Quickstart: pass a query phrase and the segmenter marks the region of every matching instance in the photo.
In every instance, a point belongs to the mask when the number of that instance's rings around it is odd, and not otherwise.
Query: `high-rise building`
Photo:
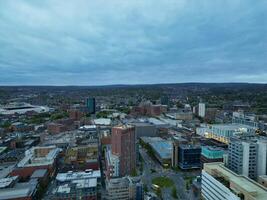
[[[199,116],[204,118],[205,116],[206,108],[204,103],[199,103],[198,108],[198,114]]]
[[[86,101],[86,105],[87,109],[90,114],[95,114],[96,110],[95,108],[96,106],[95,98],[87,98]]]
[[[129,175],[135,170],[136,166],[136,139],[135,130],[134,126],[126,125],[120,125],[122,126],[117,126],[112,128],[112,135],[111,139],[112,147],[112,154],[113,154],[119,157],[119,175],[122,176]]]
[[[253,136],[235,136],[230,139],[229,147],[228,164],[228,168],[235,172],[235,173],[246,176],[253,179],[257,179],[258,176],[265,175],[267,174],[267,138],[265,137]]]

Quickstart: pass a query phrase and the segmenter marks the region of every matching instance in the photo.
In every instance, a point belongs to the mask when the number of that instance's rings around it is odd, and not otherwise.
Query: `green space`
[[[96,118],[106,118],[111,114],[113,113],[110,111],[101,111],[96,114]]]
[[[153,179],[152,182],[153,184],[157,185],[162,188],[167,187],[165,188],[171,187],[175,184],[174,183],[170,178],[166,177],[157,177]]]
[[[130,176],[132,177],[136,177],[138,174],[136,169],[134,169],[133,171],[132,169]]]
[[[197,177],[193,176],[185,176],[184,178],[186,186],[186,189],[189,190],[193,182],[193,180]]]
[[[173,185],[171,193],[173,198],[176,199],[178,199],[176,187],[174,186]]]

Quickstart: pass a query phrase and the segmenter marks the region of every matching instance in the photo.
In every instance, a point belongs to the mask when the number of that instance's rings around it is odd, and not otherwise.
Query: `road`
[[[177,195],[179,196],[179,199],[186,200],[197,200],[198,198],[194,196],[192,190],[187,191],[185,185],[185,181],[183,177],[186,175],[189,175],[194,176],[199,175],[199,172],[178,172],[171,169],[164,169],[160,164],[160,163],[151,158],[147,153],[145,149],[141,148],[139,150],[142,157],[144,161],[143,166],[143,173],[142,180],[147,186],[149,191],[153,191],[151,187],[153,178],[163,176],[167,177],[173,180],[175,186],[177,191]],[[171,188],[166,188],[162,189],[162,198],[167,200],[171,200],[174,199],[171,194]],[[155,170],[156,172],[151,171],[151,169]]]

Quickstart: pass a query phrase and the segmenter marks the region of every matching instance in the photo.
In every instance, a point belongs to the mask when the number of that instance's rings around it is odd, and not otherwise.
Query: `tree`
[[[172,197],[176,199],[178,198],[177,193],[176,187],[174,185],[172,188]]]

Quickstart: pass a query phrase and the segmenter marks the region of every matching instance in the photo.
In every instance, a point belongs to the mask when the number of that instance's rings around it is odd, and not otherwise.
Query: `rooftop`
[[[3,188],[9,187],[8,186],[12,183],[18,179],[18,176],[13,176],[11,177],[5,178],[1,178],[0,181],[0,189]]]
[[[15,186],[11,188],[0,189],[0,200],[18,199],[22,198],[31,197],[34,192],[35,191],[38,184],[38,182],[37,181],[33,179],[26,183],[19,183],[15,184]]]
[[[38,169],[34,171],[31,177],[32,178],[41,178],[45,176],[47,172],[47,169]]]
[[[151,143],[150,144],[154,150],[155,151],[157,152],[159,156],[163,159],[167,159],[171,158],[172,148],[172,143],[169,141],[164,140],[164,141],[153,142]]]
[[[111,119],[107,118],[98,118],[100,119],[95,119],[94,121],[95,125],[106,125],[107,126],[111,124]]]
[[[213,176],[217,176],[215,175],[222,176],[234,184],[230,184],[233,190],[235,189],[238,191],[244,192],[249,195],[250,199],[265,200],[267,199],[267,188],[266,188],[258,183],[247,177],[240,175],[238,175],[227,168],[222,164],[224,163],[208,163],[204,164],[204,171],[208,173]]]
[[[28,166],[26,167],[35,166],[39,166],[48,165],[52,164],[57,156],[61,150],[61,149],[55,147],[57,146],[46,146],[44,147],[33,147],[25,152],[25,157],[19,162],[17,166],[19,167],[23,167]],[[47,155],[41,157],[41,156],[36,155],[36,151],[40,150],[42,149],[46,149],[50,151],[46,154]]]
[[[101,176],[100,170],[95,170],[87,169],[87,170],[79,172],[76,172],[70,171],[66,173],[58,173],[56,177],[56,180],[62,182],[77,180],[92,178],[100,178]]]
[[[215,124],[211,125],[213,129],[214,128],[215,128],[227,130],[236,130],[244,128],[251,129],[253,128],[250,126],[245,125],[241,124],[229,123],[231,124]]]

